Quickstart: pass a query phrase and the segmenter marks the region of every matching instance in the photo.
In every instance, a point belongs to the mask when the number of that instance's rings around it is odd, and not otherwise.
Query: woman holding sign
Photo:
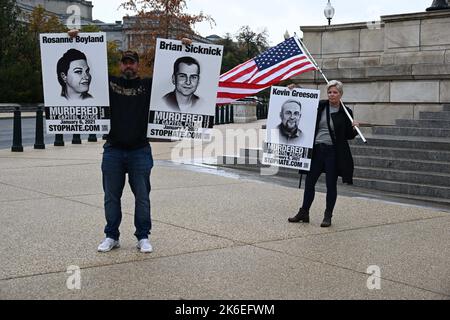
[[[343,183],[352,184],[354,165],[349,145],[347,140],[353,139],[357,134],[355,127],[359,125],[357,122],[352,123],[346,115],[341,102],[341,98],[343,94],[343,85],[340,81],[332,80],[327,86],[328,100],[323,100],[319,102],[313,151],[310,170],[307,174],[305,184],[303,203],[297,215],[287,220],[290,222],[309,222],[309,211],[315,196],[315,186],[320,175],[324,172],[326,173],[326,184],[327,188],[326,203],[326,208],[323,221],[320,227],[329,227],[337,197],[337,178],[341,175]],[[352,116],[352,111],[347,109]]]

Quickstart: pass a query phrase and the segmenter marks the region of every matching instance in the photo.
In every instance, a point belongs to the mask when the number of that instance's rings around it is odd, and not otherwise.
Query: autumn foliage
[[[124,19],[124,25],[127,20],[131,22],[130,26],[125,28],[125,34],[131,34],[129,47],[139,52],[141,59],[141,72],[148,76],[152,73],[155,53],[155,44],[157,38],[163,38],[179,40],[184,37],[193,39],[195,35],[193,27],[196,23],[206,21],[214,24],[214,21],[211,17],[200,12],[199,14],[189,14],[184,11],[187,9],[187,1],[183,0],[132,0],[128,1],[123,1],[121,6],[136,13],[136,17]]]

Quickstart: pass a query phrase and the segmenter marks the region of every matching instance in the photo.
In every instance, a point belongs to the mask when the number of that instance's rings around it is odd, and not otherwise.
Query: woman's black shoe
[[[323,222],[321,223],[321,227],[330,227],[331,225],[332,212],[328,211],[325,211],[324,216]]]
[[[291,218],[288,218],[288,221],[294,223],[300,222],[309,223],[309,212],[305,210],[302,208],[301,207],[297,215]]]

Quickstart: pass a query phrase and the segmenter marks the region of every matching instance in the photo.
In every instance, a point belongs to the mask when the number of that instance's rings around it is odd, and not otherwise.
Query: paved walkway
[[[155,250],[150,254],[140,254],[135,247],[133,220],[134,201],[129,186],[124,190],[121,248],[105,254],[97,253],[96,248],[103,236],[104,216],[100,166],[103,141],[59,148],[50,146],[45,150],[36,150],[26,147],[24,153],[12,153],[8,150],[0,150],[0,233],[2,241],[0,248],[0,299],[397,299],[450,299],[450,213],[423,207],[359,198],[339,196],[332,228],[320,228],[325,200],[324,194],[318,193],[312,209],[310,224],[288,224],[286,218],[297,211],[302,191],[266,182],[244,179],[208,168],[170,162],[172,152],[178,152],[176,143],[151,143],[156,164],[152,174],[152,206],[153,228],[151,239]],[[76,282],[66,270],[80,267],[81,289],[69,290]],[[366,272],[371,267],[380,272],[381,279],[370,277]],[[380,285],[380,289],[369,289],[367,284]]]

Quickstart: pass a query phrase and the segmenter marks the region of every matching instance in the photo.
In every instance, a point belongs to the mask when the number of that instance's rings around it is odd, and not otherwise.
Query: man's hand
[[[193,39],[187,38],[182,38],[181,41],[183,45],[191,45],[193,41],[191,40]]]
[[[72,29],[67,32],[70,37],[73,38],[77,36],[79,32],[80,31],[76,29]]]

